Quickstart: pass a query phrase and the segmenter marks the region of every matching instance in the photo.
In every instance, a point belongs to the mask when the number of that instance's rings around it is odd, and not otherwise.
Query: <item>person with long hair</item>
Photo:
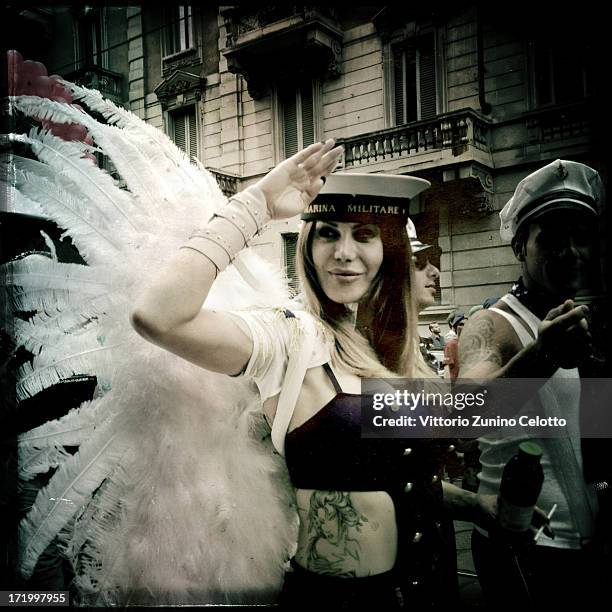
[[[418,351],[416,302],[413,298],[414,267],[406,224],[410,199],[429,186],[428,182],[414,177],[332,174],[343,150],[331,140],[310,146],[276,166],[269,174],[231,199],[224,210],[196,231],[137,299],[131,313],[132,324],[143,337],[208,370],[251,379],[256,383],[275,448],[285,457],[300,520],[297,547],[281,593],[281,604],[297,607],[325,604],[331,607],[373,605],[385,609],[411,605],[431,606],[448,598],[447,575],[435,569],[440,549],[446,545],[440,520],[444,511],[442,482],[437,461],[439,449],[434,441],[361,439],[361,379],[368,377],[434,377]],[[286,219],[300,214],[303,221],[298,241],[297,266],[304,296],[294,309],[274,308],[221,312],[202,307],[216,276],[269,220]],[[491,515],[491,507],[469,492],[447,490],[446,499],[469,516]]]

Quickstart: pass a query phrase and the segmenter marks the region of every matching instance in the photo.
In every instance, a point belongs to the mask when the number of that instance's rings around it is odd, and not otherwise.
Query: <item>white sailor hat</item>
[[[581,163],[558,159],[527,176],[518,184],[512,197],[506,204],[499,214],[501,222],[500,233],[502,240],[511,241],[520,226],[527,221],[553,210],[570,209],[579,210],[597,216],[603,193],[602,181],[597,171]]]
[[[301,219],[305,221],[318,220],[328,220],[354,222],[379,223],[385,221],[401,222],[405,226],[408,217],[410,200],[430,186],[430,182],[418,177],[383,174],[351,173],[338,173],[329,176],[317,197],[309,204],[301,215]]]
[[[412,219],[408,218],[406,228],[410,241],[412,253],[415,254],[421,251],[432,247],[432,245],[423,243],[418,239],[416,229]]]

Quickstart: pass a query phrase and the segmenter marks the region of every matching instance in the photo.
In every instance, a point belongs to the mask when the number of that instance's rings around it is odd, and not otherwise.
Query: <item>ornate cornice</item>
[[[167,108],[171,100],[181,94],[186,95],[192,94],[196,101],[200,99],[206,79],[198,75],[178,69],[174,71],[170,76],[162,81],[154,90],[154,92],[162,105],[163,108]]]

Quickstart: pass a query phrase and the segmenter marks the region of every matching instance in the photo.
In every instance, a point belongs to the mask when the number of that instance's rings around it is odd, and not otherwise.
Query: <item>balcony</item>
[[[593,142],[593,126],[596,110],[590,101],[586,100],[578,103],[544,108],[521,114],[501,122],[493,122],[470,108],[439,115],[433,119],[408,124],[337,140],[345,147],[344,168],[354,170],[368,166],[368,171],[411,171],[467,162],[476,162],[490,168],[515,164],[518,156],[526,162],[549,159],[553,155],[568,155],[588,152]]]
[[[122,75],[94,65],[88,65],[68,74],[64,75],[65,79],[85,87],[95,89],[99,91],[106,97],[118,104],[122,104],[124,101],[122,95]]]
[[[221,10],[226,26],[226,46],[222,51],[227,60],[229,71],[245,76],[250,95],[255,99],[265,95],[273,80],[277,82],[284,78],[305,76],[327,78],[339,76],[343,35],[332,7],[312,6],[279,6],[259,7],[237,6]]]
[[[489,214],[493,209],[493,193],[492,122],[470,108],[458,111],[442,114],[432,119],[410,123],[387,129],[337,140],[344,148],[343,168],[348,171],[386,172],[395,174],[416,173],[436,183],[438,192],[447,182],[450,189],[453,181],[461,181],[464,186],[463,200],[466,204],[465,214]]]
[[[344,145],[344,168],[358,168],[356,167],[379,165],[381,171],[396,170],[407,165],[415,165],[421,169],[443,165],[445,161],[449,163],[457,163],[467,161],[474,161],[492,166],[490,142],[491,123],[472,109],[467,109],[441,115],[433,119],[415,122],[387,129],[337,140]]]
[[[344,148],[343,168],[347,171],[364,172],[415,173],[436,183],[446,183],[450,187],[453,182],[459,180],[473,192],[475,205],[470,203],[464,212],[487,214],[493,210],[493,171],[521,163],[527,164],[548,162],[556,157],[582,155],[592,150],[594,134],[593,126],[598,115],[591,102],[587,100],[569,105],[550,107],[517,115],[507,120],[494,122],[472,109],[465,109],[439,115],[435,118],[337,140]]]
[[[214,176],[223,194],[229,198],[237,193],[239,177],[232,173],[213,168],[207,168],[208,171]]]

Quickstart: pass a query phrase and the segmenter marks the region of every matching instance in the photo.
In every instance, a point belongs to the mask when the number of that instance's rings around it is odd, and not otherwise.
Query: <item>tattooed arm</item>
[[[585,306],[576,306],[572,300],[567,300],[560,305],[550,310],[539,326],[537,338],[531,343],[523,347],[509,322],[499,314],[487,310],[477,313],[465,326],[460,338],[459,349],[460,378],[549,378],[559,367],[572,368],[588,358],[592,351],[590,334],[586,317],[589,309]]]
[[[459,350],[460,377],[481,379],[535,377],[547,378],[553,374],[557,367],[544,353],[540,342],[534,341],[523,348],[513,328],[501,315],[487,311],[481,311],[468,321],[460,337]]]
[[[533,396],[534,390],[533,385],[513,385],[511,390],[505,386],[496,385],[493,381],[503,378],[538,378],[544,381],[553,374],[556,369],[551,360],[543,358],[539,344],[535,341],[523,346],[512,326],[502,315],[488,311],[478,313],[465,325],[459,341],[459,379],[455,386],[455,391],[476,392],[476,388],[487,393],[487,401],[483,407],[479,407],[475,414],[514,417],[521,408]],[[472,411],[464,409],[461,416],[471,417]],[[483,434],[489,430],[482,429]]]

